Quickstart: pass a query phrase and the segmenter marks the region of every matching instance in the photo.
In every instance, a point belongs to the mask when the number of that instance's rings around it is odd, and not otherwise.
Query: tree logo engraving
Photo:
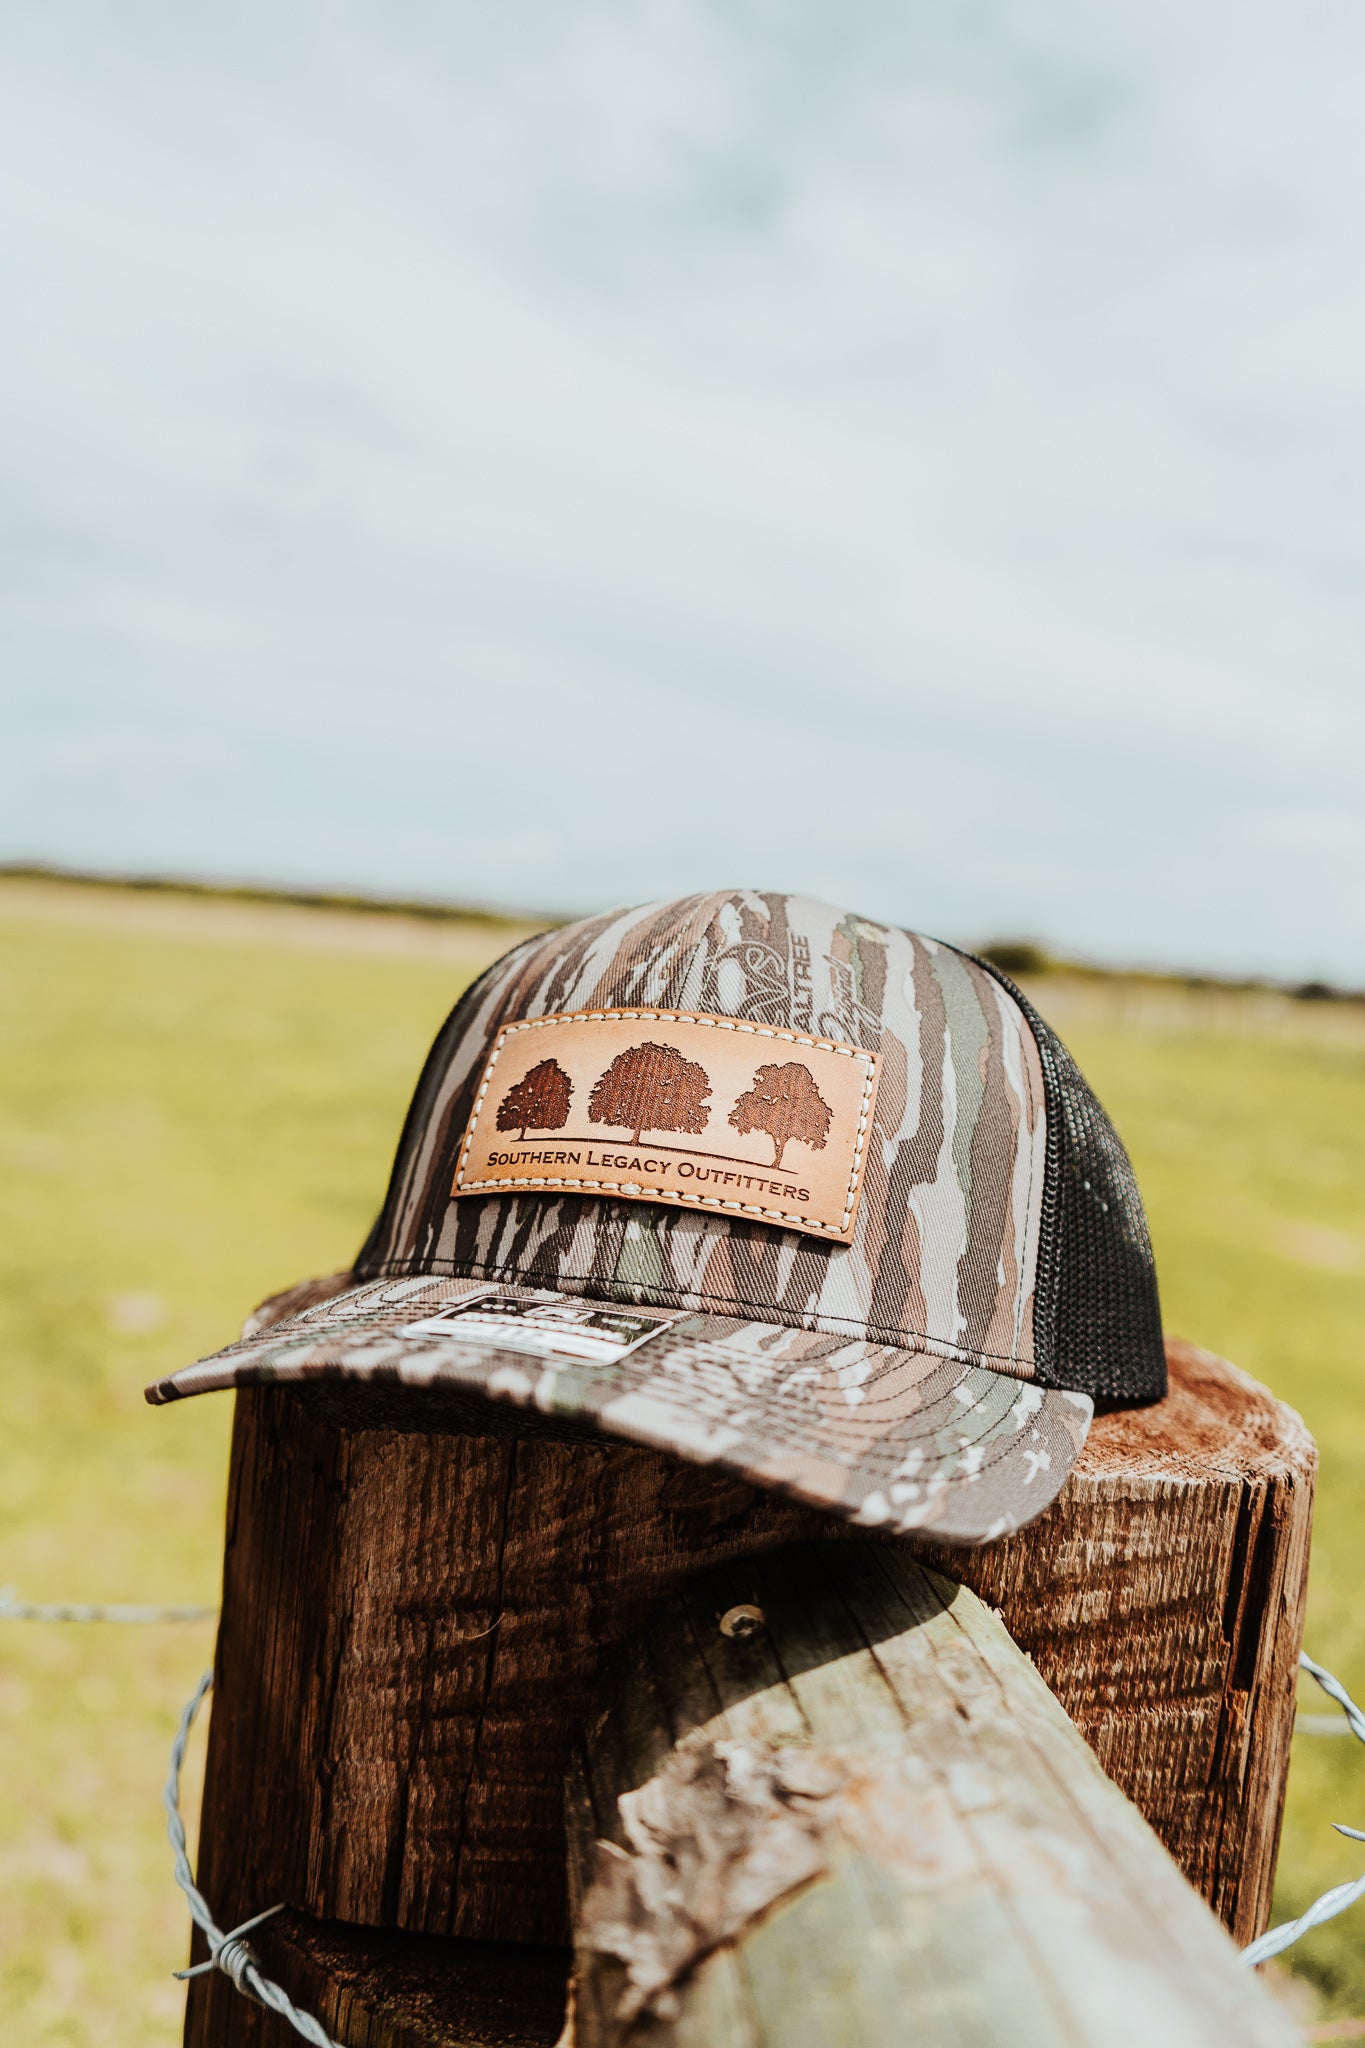
[[[594,1086],[589,1103],[589,1118],[594,1122],[633,1131],[632,1144],[639,1145],[645,1130],[701,1133],[708,1123],[709,1078],[704,1068],[669,1047],[647,1040],[618,1054]]]
[[[497,1112],[496,1125],[499,1131],[516,1131],[523,1141],[528,1129],[544,1131],[563,1129],[568,1119],[572,1088],[570,1077],[551,1057],[534,1066],[505,1096]]]
[[[833,1112],[824,1101],[809,1070],[800,1062],[761,1065],[755,1072],[751,1089],[739,1098],[727,1121],[743,1136],[761,1129],[772,1138],[775,1149],[773,1167],[781,1169],[786,1148],[794,1140],[814,1149],[825,1149]]]

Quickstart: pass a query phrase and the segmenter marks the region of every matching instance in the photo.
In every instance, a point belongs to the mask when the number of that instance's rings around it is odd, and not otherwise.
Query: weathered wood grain
[[[577,2043],[597,2048],[646,2037],[654,2048],[849,2048],[867,2041],[913,2040],[919,2048],[1155,2048],[1285,2048],[1297,2037],[1133,1807],[1123,1799],[999,1621],[975,1597],[896,1548],[820,1544],[727,1565],[668,1600],[608,1667],[578,1757],[570,1836],[576,1895]],[[742,1603],[761,1608],[765,1625],[748,1638],[724,1634],[721,1618]]]
[[[601,1647],[635,1624],[655,1598],[705,1563],[807,1533],[822,1518],[648,1451],[536,1438],[477,1437],[439,1427],[440,1414],[406,1407],[427,1429],[355,1428],[321,1404],[265,1386],[239,1394],[230,1477],[224,1587],[200,1839],[198,1880],[224,1928],[281,1899],[321,1920],[550,1945],[568,1939],[562,1784],[574,1724],[583,1711]],[[222,1977],[191,1984],[185,2038],[200,2048],[275,2042],[277,2023],[248,2010]]]
[[[720,1475],[633,1448],[540,1436],[473,1434],[496,1418],[416,1397],[259,1387],[239,1394],[230,1484],[223,1609],[201,1835],[200,1882],[225,1928],[279,1899],[318,1919],[429,1934],[556,1945],[566,1939],[562,1771],[602,1653],[701,1567],[812,1536],[869,1537]],[[989,1549],[934,1559],[995,1604],[1103,1760],[1242,1940],[1260,1930],[1268,1904],[1293,1703],[1312,1492],[1312,1447],[1296,1418],[1224,1362],[1171,1346],[1172,1399],[1161,1408],[1098,1419],[1076,1473],[1053,1509],[1029,1530]],[[201,2048],[242,2041],[232,1988],[212,1978],[192,1986],[186,2039]]]
[[[1170,1342],[1170,1395],[1162,1405],[1098,1415],[1072,1478],[1050,1511],[1026,1531],[973,1553],[923,1547],[921,1554],[999,1609],[1011,1636],[1030,1656],[1110,1775],[1146,1817],[1191,1880],[1243,1945],[1263,1930],[1268,1918],[1289,1758],[1309,1556],[1317,1449],[1299,1417],[1236,1367],[1189,1344]]]

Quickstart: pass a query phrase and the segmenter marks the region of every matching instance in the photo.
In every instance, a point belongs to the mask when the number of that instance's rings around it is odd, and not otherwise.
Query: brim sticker
[[[597,1363],[612,1363],[678,1319],[673,1315],[611,1309],[594,1303],[558,1299],[531,1301],[508,1295],[483,1294],[454,1303],[435,1315],[404,1327],[402,1334],[415,1337],[448,1336],[540,1357],[565,1357]]]

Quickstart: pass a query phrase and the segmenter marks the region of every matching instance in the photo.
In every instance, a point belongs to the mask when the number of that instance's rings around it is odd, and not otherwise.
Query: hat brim
[[[146,1389],[153,1404],[252,1382],[447,1391],[491,1420],[508,1411],[716,1467],[864,1526],[972,1545],[998,1538],[1032,1520],[1055,1499],[1085,1441],[1093,1406],[1086,1395],[1050,1390],[968,1358],[703,1313],[646,1308],[530,1287],[426,1276],[366,1282],[295,1313]]]

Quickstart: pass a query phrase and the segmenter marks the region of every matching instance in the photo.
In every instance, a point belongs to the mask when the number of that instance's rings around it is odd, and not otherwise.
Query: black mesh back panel
[[[1044,1075],[1048,1118],[1047,1178],[1035,1299],[1035,1350],[1040,1384],[1086,1392],[1106,1405],[1137,1405],[1163,1398],[1167,1382],[1157,1281],[1145,1211],[1130,1161],[1118,1135],[1064,1045],[1015,985],[987,960],[980,961],[1020,1004],[1034,1032]]]

